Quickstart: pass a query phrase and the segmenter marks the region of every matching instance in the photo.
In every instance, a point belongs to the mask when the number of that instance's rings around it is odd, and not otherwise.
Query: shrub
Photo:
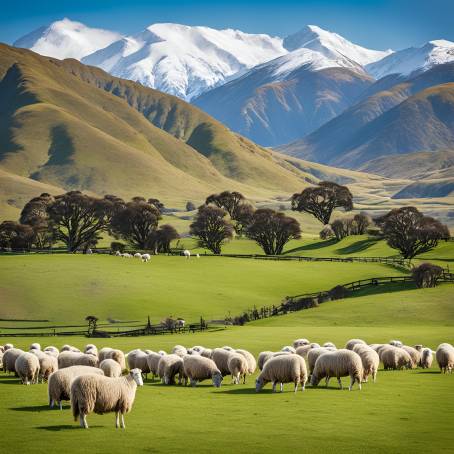
[[[345,287],[341,285],[337,285],[329,291],[329,297],[333,300],[342,299],[348,296],[349,292],[349,290],[345,288]]]
[[[443,270],[440,266],[429,263],[424,263],[412,269],[412,275],[415,282],[418,288],[426,288],[435,287],[437,284],[439,279],[443,273]]]
[[[115,241],[112,241],[110,247],[112,252],[117,252],[123,253],[125,249],[126,245],[123,243]]]
[[[319,234],[320,238],[320,239],[325,240],[335,237],[334,231],[333,230],[329,224],[328,224],[323,227]]]

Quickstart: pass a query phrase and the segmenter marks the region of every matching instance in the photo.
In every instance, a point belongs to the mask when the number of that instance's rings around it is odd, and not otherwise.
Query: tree
[[[190,226],[190,234],[198,238],[198,242],[199,246],[209,249],[215,254],[221,254],[221,248],[225,241],[232,238],[233,234],[233,226],[225,219],[227,212],[219,207],[207,205],[201,205],[198,209],[194,222]]]
[[[155,251],[162,253],[170,253],[170,242],[180,237],[178,233],[174,227],[168,224],[164,224],[156,231],[155,236]]]
[[[123,202],[122,200],[110,195],[101,199],[89,196],[84,194],[79,191],[69,191],[71,192],[56,196],[54,200],[48,205],[47,210],[49,221],[55,230],[55,238],[63,242],[70,252],[75,252],[86,244],[91,242],[97,237],[100,232],[105,231],[108,227],[112,216]]]
[[[353,217],[354,226],[354,230],[353,234],[360,235],[361,235],[365,234],[371,222],[369,217],[365,214],[361,213],[357,214]]]
[[[196,208],[195,204],[193,202],[189,201],[186,204],[186,211],[194,211]]]
[[[332,212],[336,208],[342,208],[346,211],[353,210],[353,196],[347,187],[333,182],[320,182],[317,186],[304,189],[301,193],[297,193],[293,195],[291,201],[293,211],[306,212],[311,214],[317,219],[325,225],[329,224]]]
[[[375,220],[376,224],[380,227],[389,246],[400,251],[400,253],[404,258],[411,259],[417,255],[431,250],[437,246],[439,240],[449,236],[449,229],[438,221],[431,217],[425,216],[414,207],[410,206],[392,210],[385,215]]]
[[[333,232],[335,236],[338,241],[344,238],[348,235],[347,228],[345,221],[342,219],[336,219],[331,223],[331,227]]]
[[[30,250],[34,239],[34,232],[31,226],[23,224],[13,221],[3,221],[0,225],[0,248],[10,248],[14,250],[23,249]]]
[[[213,204],[220,208],[224,209],[230,215],[231,219],[236,220],[236,214],[238,208],[245,198],[241,193],[237,192],[224,191],[219,194],[212,194],[207,198],[205,203],[206,205]]]
[[[332,227],[328,224],[323,227],[319,234],[321,240],[327,240],[334,237],[335,235]]]
[[[110,230],[116,239],[120,238],[130,243],[133,247],[141,249],[152,248],[154,241],[154,236],[161,216],[159,211],[154,204],[149,203],[142,198],[136,197],[127,203],[113,215],[110,224]]]
[[[271,209],[266,208],[256,210],[252,218],[252,221],[246,229],[246,236],[259,244],[267,255],[280,255],[286,243],[292,239],[297,239],[301,237],[301,231],[299,223],[294,218],[286,216],[284,213],[275,211]]]
[[[164,204],[157,199],[155,198],[149,198],[148,201],[148,203],[154,206],[158,211],[161,215],[163,213],[165,208]]]
[[[89,322],[88,323],[88,334],[89,336],[96,330],[97,326],[98,319],[96,316],[90,315],[85,318],[85,321]]]
[[[412,275],[418,288],[424,288],[435,287],[443,273],[443,269],[439,266],[429,263],[424,263],[412,269]]]
[[[247,203],[242,203],[244,204],[239,205],[235,213],[235,223],[234,228],[237,235],[242,236],[247,228],[247,227],[252,221],[255,210],[253,206]]]
[[[112,252],[118,252],[122,253],[125,251],[126,245],[123,243],[117,241],[113,241],[110,246]]]

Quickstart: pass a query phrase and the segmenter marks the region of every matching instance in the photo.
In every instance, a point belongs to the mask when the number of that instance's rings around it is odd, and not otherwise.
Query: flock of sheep
[[[142,254],[138,252],[134,253],[135,254],[125,253],[121,253],[120,251],[116,251],[114,255],[119,257],[126,258],[136,258],[140,259],[145,263],[151,260],[151,255],[147,253]],[[188,259],[190,259],[192,253],[188,250],[183,250],[181,254],[183,256]],[[200,256],[197,252],[196,257],[196,258],[200,258]]]
[[[59,350],[52,345],[41,350],[39,343],[33,343],[27,352],[8,344],[0,347],[0,364],[4,372],[15,373],[25,385],[47,381],[49,402],[51,409],[57,404],[62,410],[62,401],[70,400],[74,420],[79,419],[81,427],[88,428],[86,417],[92,412],[99,413],[116,412],[116,427],[125,427],[124,414],[131,410],[135,397],[137,386],[143,386],[143,376],[157,377],[166,385],[180,384],[195,386],[202,381],[210,379],[215,387],[220,387],[224,377],[231,375],[233,384],[246,383],[246,377],[254,373],[258,367],[260,371],[255,384],[256,392],[260,391],[267,383],[272,383],[273,393],[279,383],[282,393],[284,383],[293,383],[295,393],[300,386],[303,392],[307,382],[316,387],[323,378],[327,387],[331,378],[336,378],[342,390],[342,377],[350,377],[350,391],[356,382],[359,388],[370,378],[375,382],[381,360],[385,369],[430,368],[433,360],[433,350],[421,345],[407,346],[396,339],[387,344],[368,344],[360,339],[350,339],[343,349],[337,349],[333,343],[327,342],[321,346],[306,339],[296,339],[292,346],[285,346],[279,352],[267,351],[261,352],[257,359],[248,351],[227,346],[211,349],[200,346],[188,348],[177,344],[170,353],[136,349],[124,354],[121,350],[110,348],[99,349],[93,344],[86,345],[83,352],[67,344]],[[441,373],[451,373],[454,368],[454,347],[446,342],[438,346],[435,354]]]

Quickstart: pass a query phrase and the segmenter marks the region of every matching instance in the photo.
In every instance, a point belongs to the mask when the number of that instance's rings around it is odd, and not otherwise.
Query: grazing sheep
[[[96,346],[97,345],[91,344],[87,344],[84,349],[84,353],[88,353],[95,354],[97,357],[98,355],[98,350]]]
[[[202,357],[210,358],[211,360],[212,356],[212,349],[206,348],[206,350],[205,348],[201,354]]]
[[[163,356],[167,355],[166,351],[162,350],[159,350],[157,353],[161,356]]]
[[[223,376],[230,375],[230,371],[228,365],[228,361],[229,357],[232,353],[232,351],[227,350],[223,348],[215,348],[212,353],[212,358],[218,368],[222,374]]]
[[[191,350],[194,354],[194,352],[200,354],[205,350],[205,347],[201,346],[196,346],[198,345],[191,347],[190,351]]]
[[[21,380],[22,384],[28,385],[33,384],[37,384],[38,382],[40,368],[39,361],[35,354],[27,352],[25,352],[18,356],[15,362],[15,369],[17,374]]]
[[[60,350],[60,352],[69,351],[76,352],[80,352],[80,350],[73,346],[65,344]]]
[[[257,365],[260,371],[263,370],[264,364],[273,356],[274,352],[270,351],[262,351],[264,352],[260,352],[257,359]]]
[[[122,375],[122,371],[121,367],[118,362],[110,358],[106,358],[108,359],[104,359],[99,365],[99,368],[103,371],[105,376],[114,378],[119,377]]]
[[[254,356],[248,351],[243,349],[237,349],[236,352],[244,356],[246,359],[248,366],[248,368],[247,373],[250,375],[254,373],[257,367],[257,363]]]
[[[284,346],[281,350],[282,352],[286,352],[294,354],[296,353],[296,349],[291,346]]]
[[[314,348],[320,348],[320,345],[315,343],[313,343],[311,344],[305,345],[297,348],[295,353],[307,360],[307,356],[309,351]]]
[[[106,347],[99,351],[99,361],[101,361],[105,359],[112,359],[119,363],[121,367],[122,371],[126,369],[126,360],[123,351]]]
[[[40,370],[39,375],[39,379],[41,379],[41,382],[47,381],[50,375],[58,369],[58,362],[57,358],[51,354],[46,353],[39,350],[33,349],[31,352],[38,358]]]
[[[3,355],[3,371],[9,373],[13,372],[17,375],[15,367],[15,363],[17,358],[23,353],[25,353],[20,349],[18,349],[13,347],[11,348],[6,349]],[[7,343],[5,346],[6,347]]]
[[[353,351],[359,355],[361,359],[363,367],[363,382],[367,382],[369,376],[372,376],[373,382],[375,383],[380,361],[380,358],[377,352],[370,347],[366,345],[361,344],[357,344],[353,347]]]
[[[318,348],[310,349],[307,355],[307,364],[309,372],[309,376],[310,374],[311,376],[314,369],[316,361],[318,357],[327,352],[332,351],[332,347],[326,348],[328,347],[320,347]]]
[[[337,348],[335,344],[331,342],[325,342],[322,347]]]
[[[116,378],[111,378],[92,374],[80,376],[74,379],[71,385],[71,401],[72,413],[76,422],[79,416],[81,427],[88,428],[86,417],[92,412],[100,414],[111,412],[115,412],[116,416],[116,428],[120,427],[120,415],[121,417],[121,427],[125,429],[124,414],[129,412],[132,408],[135,398],[137,386],[143,386],[143,382],[140,369],[135,368],[131,370],[128,375]]]
[[[59,354],[59,350],[54,346],[46,346],[43,351],[47,354],[53,356],[57,358]]]
[[[152,375],[152,379],[154,379],[158,374],[158,370],[159,362],[162,357],[162,356],[155,352],[150,352],[147,357],[147,365],[149,370]]]
[[[405,350],[410,356],[412,360],[412,368],[416,368],[419,365],[421,357],[421,353],[417,350],[414,348],[409,346],[403,345],[401,348]]]
[[[64,351],[59,354],[58,359],[58,368],[61,369],[72,366],[78,365],[82,365],[94,367],[97,367],[99,362],[97,357],[90,354],[81,353],[81,352]]]
[[[184,346],[180,345],[175,345],[173,348],[171,353],[174,354],[175,354],[181,357],[186,356],[184,355],[188,354],[188,351]]]
[[[142,254],[138,252],[136,252],[133,256],[134,258],[138,258],[140,259],[142,258]]]
[[[391,370],[397,370],[405,368],[411,369],[413,366],[413,362],[411,357],[407,351],[399,347],[390,345],[382,349],[381,348],[379,355],[382,362],[385,370],[393,369]]]
[[[293,346],[295,349],[299,347],[305,345],[307,345],[311,342],[307,339],[303,338],[299,339],[294,340],[293,345]]]
[[[223,375],[216,365],[216,363],[211,359],[203,357],[199,355],[188,355],[183,359],[184,371],[184,375],[189,379],[191,386],[195,387],[197,383],[204,380],[211,379],[214,386],[218,388],[220,387],[223,379]]]
[[[301,356],[294,354],[290,354],[270,358],[264,365],[264,368],[256,380],[256,392],[259,392],[263,388],[266,383],[271,382],[273,391],[274,393],[276,390],[276,384],[280,382],[280,390],[283,391],[283,383],[295,383],[294,392],[296,393],[300,383],[302,391],[304,391],[307,378],[307,371],[305,361]]]
[[[115,253],[115,256],[119,257],[122,256],[121,252],[117,250]]]
[[[151,372],[147,361],[149,354],[141,350],[136,350],[128,355],[127,360],[129,369],[140,369],[147,379],[148,372]]]
[[[354,345],[359,343],[363,344],[367,344],[366,343],[364,340],[360,339],[350,339],[346,344],[345,349],[352,350]]]
[[[440,369],[441,373],[451,373],[454,368],[454,347],[450,344],[444,343],[440,344],[436,351],[436,359]]]
[[[386,344],[369,344],[370,349],[371,348],[378,353],[379,349],[385,345],[388,345]]]
[[[191,252],[190,251],[186,249],[186,250],[183,251],[183,255],[185,258],[190,259],[191,255]]]
[[[41,350],[41,345],[38,343],[32,343],[29,348],[29,350]]]
[[[229,346],[223,346],[222,349],[229,351],[234,351],[234,348],[233,348]]]
[[[232,352],[229,357],[227,363],[231,376],[232,376],[233,384],[239,384],[242,377],[243,379],[243,384],[247,383],[246,382],[246,376],[248,372],[248,363],[245,357],[241,353]]]
[[[161,356],[158,365],[158,375],[162,381],[166,385],[175,385],[175,376],[178,375],[179,377],[179,384],[181,384],[184,376],[183,358],[176,354],[168,354],[170,355]]]
[[[14,348],[14,345],[11,343],[6,343],[3,347],[3,351],[5,352],[7,350]]]
[[[417,344],[412,347],[415,348],[417,351],[422,352],[423,348],[423,345],[421,344]]]
[[[196,255],[197,260],[198,259],[200,258],[200,254],[198,252]]]
[[[344,349],[340,349],[335,351],[325,353],[317,358],[311,377],[311,386],[317,386],[322,378],[325,378],[326,387],[328,384],[331,377],[336,377],[339,383],[340,389],[343,389],[341,377],[350,376],[351,381],[350,383],[349,390],[351,390],[355,382],[358,382],[359,391],[361,388],[361,383],[363,375],[363,368],[360,356],[352,350]]]
[[[432,366],[433,358],[433,351],[429,348],[423,348],[421,352],[420,366],[424,369],[429,368]]]
[[[141,259],[142,257],[142,262],[146,263],[151,260],[151,255],[147,253],[146,254],[142,254]]]
[[[391,340],[388,344],[396,347],[400,347],[399,348],[403,346],[403,343],[399,340]]]

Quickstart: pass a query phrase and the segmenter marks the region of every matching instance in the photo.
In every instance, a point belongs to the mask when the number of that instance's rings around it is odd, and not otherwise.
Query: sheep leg
[[[294,392],[297,393],[298,387],[298,381],[295,381],[295,383]]]
[[[197,380],[195,380],[191,378],[190,381],[192,387],[195,387],[197,383]]]
[[[117,412],[119,411],[115,412],[115,417],[116,421],[115,426],[117,428],[119,428],[119,412]]]
[[[329,383],[331,377],[327,376],[325,379],[325,386],[328,387]]]
[[[54,402],[52,398],[49,398],[49,405],[51,409],[54,407]]]
[[[88,429],[88,423],[87,425],[86,415],[82,414],[80,414],[80,426],[83,428]]]
[[[343,388],[342,381],[340,377],[337,377],[337,378],[339,385],[340,389],[343,390]]]
[[[125,428],[125,426],[124,415],[125,414],[121,413],[121,425],[124,430]]]
[[[62,402],[60,399],[59,404],[59,409],[62,410]]]
[[[246,374],[244,374],[243,377],[243,384],[246,384]]]
[[[275,393],[276,391],[276,383],[274,380],[272,383],[272,392]]]
[[[283,390],[283,384],[284,383],[280,382],[280,391],[282,394]]]

